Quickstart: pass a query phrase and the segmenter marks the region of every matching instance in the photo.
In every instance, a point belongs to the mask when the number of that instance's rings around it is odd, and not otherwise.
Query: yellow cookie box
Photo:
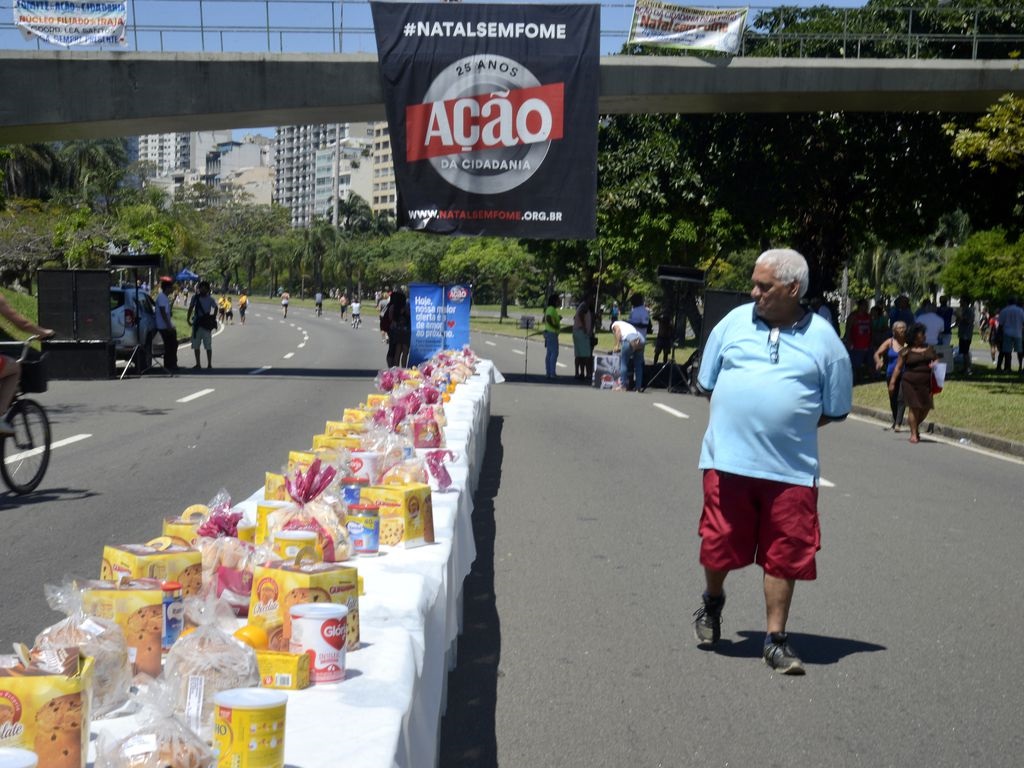
[[[357,451],[362,449],[362,439],[357,435],[352,434],[348,435],[338,435],[321,434],[313,436],[313,450],[317,451],[326,449],[331,450],[339,450],[344,449]]]
[[[385,405],[390,398],[390,394],[378,393],[372,393],[367,396],[365,404],[367,409],[373,409]]]
[[[104,547],[100,579],[115,580],[122,576],[133,578],[150,578],[181,582],[182,594],[186,597],[198,594],[202,586],[202,557],[199,551],[160,539],[156,539],[147,544],[108,545]]]
[[[264,543],[269,537],[268,520],[270,514],[289,505],[289,502],[279,501],[269,501],[256,504],[256,525],[254,537],[254,542],[258,545]]]
[[[388,546],[399,546],[410,548],[434,542],[434,534],[431,490],[429,485],[420,483],[411,483],[396,485],[370,486],[362,489],[360,496],[361,502],[379,504],[380,527],[380,544]]]
[[[161,650],[163,623],[163,593],[161,581],[154,579],[125,579],[118,582],[112,581],[92,580],[79,583],[84,613],[111,620],[121,627],[125,635],[129,657],[135,673],[141,672],[156,677],[161,673]]]
[[[264,498],[268,501],[287,501],[288,499],[285,483],[285,477],[281,474],[266,472],[265,479]]]
[[[310,655],[303,653],[293,653],[278,651],[265,651],[257,650],[256,656],[259,672],[261,687],[291,690],[301,690],[310,686]]]
[[[48,768],[85,768],[88,750],[91,697],[90,691],[93,672],[93,659],[79,655],[77,672],[70,676],[29,669],[0,669],[0,747],[20,748],[34,752],[39,757],[39,765]]]
[[[368,409],[363,409],[345,408],[342,417],[342,421],[348,423],[363,423],[372,417],[372,411]]]
[[[347,650],[355,650],[359,645],[358,576],[356,568],[335,563],[312,562],[274,561],[263,565],[257,565],[253,577],[248,623],[263,627],[268,633],[270,650],[287,650],[291,632],[290,608],[296,604],[319,602],[333,602],[348,607],[348,631]]]
[[[366,422],[327,421],[325,424],[324,434],[330,437],[356,437],[362,435],[366,430]]]
[[[305,474],[316,458],[315,453],[304,451],[290,451],[288,456],[287,475],[293,475],[297,470],[301,470]]]

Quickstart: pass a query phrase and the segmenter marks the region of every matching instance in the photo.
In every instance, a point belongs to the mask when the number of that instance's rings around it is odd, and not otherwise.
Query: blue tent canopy
[[[189,269],[185,268],[178,273],[175,278],[176,281],[188,281],[195,280],[199,279],[199,275],[196,274]]]

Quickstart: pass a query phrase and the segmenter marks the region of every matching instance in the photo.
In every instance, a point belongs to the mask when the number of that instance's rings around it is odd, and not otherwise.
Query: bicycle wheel
[[[42,406],[32,400],[20,399],[15,402],[10,411],[10,420],[15,430],[15,436],[3,439],[0,449],[2,456],[0,463],[0,474],[9,488],[17,494],[26,494],[35,489],[43,479],[49,463],[51,448],[51,434],[48,418]]]

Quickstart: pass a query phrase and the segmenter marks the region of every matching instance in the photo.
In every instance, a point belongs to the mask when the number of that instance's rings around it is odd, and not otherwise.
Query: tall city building
[[[172,196],[181,189],[197,183],[204,183],[216,189],[231,187],[245,191],[252,202],[269,205],[271,201],[273,169],[270,165],[271,155],[269,149],[272,139],[256,134],[247,135],[240,141],[234,141],[231,130],[152,134],[138,137],[138,160],[148,165],[144,172],[146,185],[163,189],[167,195]]]
[[[373,141],[372,155],[373,165],[373,180],[372,195],[370,201],[371,209],[376,213],[385,213],[396,214],[397,194],[388,125],[386,121],[372,123]]]
[[[339,124],[321,124],[277,127],[274,147],[276,169],[274,201],[290,210],[292,226],[307,227],[315,217],[323,218],[333,215],[336,170],[339,199],[344,200],[351,192],[365,196],[371,193],[367,185],[359,192],[359,179],[369,175],[372,129],[365,123],[343,123]]]

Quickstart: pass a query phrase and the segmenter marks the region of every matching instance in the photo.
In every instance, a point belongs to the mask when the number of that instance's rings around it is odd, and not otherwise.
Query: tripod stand
[[[645,385],[644,389],[650,388],[667,370],[668,374],[668,380],[666,386],[666,391],[673,392],[688,392],[690,381],[687,371],[688,367],[692,364],[692,357],[685,367],[680,367],[676,361],[676,349],[678,344],[673,342],[670,349],[668,357],[661,367]],[[678,377],[681,386],[677,387],[673,384],[673,376]]]

